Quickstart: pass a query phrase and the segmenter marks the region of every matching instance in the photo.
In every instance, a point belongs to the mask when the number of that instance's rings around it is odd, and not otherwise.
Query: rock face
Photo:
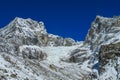
[[[71,39],[68,39],[67,42],[65,38],[65,41],[62,37],[55,35],[49,34],[47,33],[43,22],[39,22],[39,23],[36,21],[29,19],[15,18],[11,23],[2,29],[0,30],[1,34],[0,33],[1,38],[4,38],[8,42],[14,44],[12,43],[20,45],[24,44],[27,45],[35,45],[44,46],[42,45],[46,46],[50,46],[50,42],[51,44],[53,40],[53,45],[60,46],[61,44],[61,46],[65,44],[63,43],[67,43],[68,40],[71,44],[71,45],[75,44],[75,41]]]
[[[97,45],[108,44],[118,42],[120,41],[120,39],[118,35],[120,34],[120,17],[118,16],[119,17],[107,18],[99,16],[97,16],[93,23],[92,22],[91,28],[90,28],[85,41],[84,43],[87,44],[91,45],[91,50],[96,51],[97,51],[97,48],[98,50],[100,46]]]
[[[119,60],[120,54],[119,50],[120,46],[120,17],[118,16],[112,18],[108,18],[100,16],[97,16],[95,20],[94,20],[83,44],[84,45],[78,48],[72,52],[71,51],[71,56],[69,58],[70,62],[75,62],[80,63],[78,64],[84,65],[84,64],[88,66],[88,68],[92,70],[89,75],[91,78],[92,80],[96,79],[94,80],[119,80],[120,78],[120,65],[119,67],[120,62]],[[83,48],[87,48],[85,52],[84,53]],[[88,61],[87,63],[85,62]],[[82,64],[81,63],[82,60]],[[83,50],[80,50],[81,49]]]
[[[117,42],[119,43],[104,45],[102,45],[99,53],[100,54],[99,57],[100,70],[99,68],[100,79],[104,79],[105,75],[106,77],[106,79],[110,80],[108,79],[114,79],[119,80],[120,78],[120,61],[119,63],[120,57],[120,42]],[[106,72],[108,72],[111,71],[115,74],[114,75],[110,74],[109,73],[109,77],[107,76],[106,76]]]
[[[21,53],[23,58],[34,59],[40,60],[44,60],[47,59],[47,54],[41,50],[38,46],[20,46],[19,50],[20,48],[19,52],[20,51],[19,53]]]
[[[112,18],[108,18],[100,16],[97,16],[95,20],[93,22],[90,29],[89,30],[87,35],[85,41],[77,43],[73,39],[69,38],[64,38],[57,35],[52,35],[54,34],[47,33],[43,22],[38,22],[28,18],[29,19],[16,18],[5,27],[0,30],[0,80],[120,80],[120,17],[118,16]]]
[[[98,60],[99,66],[98,73],[99,71],[99,78],[102,80],[106,79],[107,80],[118,80],[120,79],[119,70],[119,50],[120,46],[119,48],[120,38],[119,39],[120,31],[120,17],[106,18],[98,16],[97,16],[95,20],[92,24],[92,27],[90,29],[85,41],[85,45],[86,44],[90,45],[90,48],[95,56]],[[109,71],[113,72],[113,74],[109,72]],[[108,75],[105,74],[110,74]]]

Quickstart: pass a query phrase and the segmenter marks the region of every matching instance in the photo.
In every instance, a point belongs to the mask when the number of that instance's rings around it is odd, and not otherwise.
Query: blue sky
[[[120,0],[0,0],[0,27],[4,27],[6,25],[17,16],[18,17],[27,18],[31,18],[38,21],[42,21],[44,22],[48,32],[51,33],[59,35],[65,37],[70,37],[75,39],[76,40],[84,40],[89,28],[90,28],[92,21],[95,19],[96,15],[99,15],[107,17],[111,17],[115,15],[120,15]]]

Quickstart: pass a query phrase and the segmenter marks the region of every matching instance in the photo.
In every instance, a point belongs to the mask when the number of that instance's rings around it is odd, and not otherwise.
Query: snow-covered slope
[[[17,56],[13,56],[7,53],[1,53],[0,56],[0,64],[1,62],[0,69],[0,79],[11,80],[47,80],[45,79],[50,80],[57,80],[55,79],[61,80],[59,79],[67,80],[80,79],[80,76],[78,76],[83,74],[80,74],[80,72],[79,67],[75,64],[65,63],[67,62],[62,61],[62,57],[63,58],[69,55],[70,51],[71,51],[78,47],[79,46],[65,47],[41,47],[41,48],[37,46],[21,46],[21,49],[23,49],[27,47],[31,47],[29,48],[34,49],[38,48],[43,52],[47,54],[47,59],[43,60],[34,59],[24,58]],[[71,74],[72,72],[72,76]]]
[[[89,30],[86,38],[85,41],[75,42],[73,39],[69,38],[64,38],[57,35],[52,35],[54,34],[47,33],[43,22],[38,22],[28,18],[29,19],[16,18],[6,26],[0,30],[0,80],[120,80],[120,18],[119,16],[111,18],[101,17],[103,16],[97,16],[95,20],[93,22],[90,29]]]

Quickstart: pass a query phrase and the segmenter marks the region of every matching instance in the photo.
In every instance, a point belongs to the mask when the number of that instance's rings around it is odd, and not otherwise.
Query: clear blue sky
[[[120,0],[0,0],[0,27],[4,27],[6,25],[17,16],[18,17],[27,18],[31,18],[38,21],[42,21],[44,22],[48,32],[51,33],[59,35],[65,37],[70,37],[75,39],[76,40],[84,40],[89,28],[90,28],[91,22],[95,19],[96,15],[101,15],[107,17],[111,17],[115,15],[120,15]]]

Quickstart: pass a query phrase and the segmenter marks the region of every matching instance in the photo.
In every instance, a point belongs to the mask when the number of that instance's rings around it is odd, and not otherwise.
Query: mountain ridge
[[[17,17],[5,27],[4,28],[0,30],[0,53],[1,51],[0,58],[0,64],[1,62],[0,69],[0,79],[5,80],[119,80],[120,78],[120,60],[119,55],[120,57],[120,44],[119,46],[120,39],[119,34],[120,36],[120,16],[116,17],[110,18],[100,16],[96,16],[95,20],[93,21],[86,37],[85,41],[81,42],[74,42],[76,41],[70,38],[64,38],[60,36],[48,33],[45,27],[43,22],[38,22],[33,20],[29,18],[28,19],[24,19]]]

